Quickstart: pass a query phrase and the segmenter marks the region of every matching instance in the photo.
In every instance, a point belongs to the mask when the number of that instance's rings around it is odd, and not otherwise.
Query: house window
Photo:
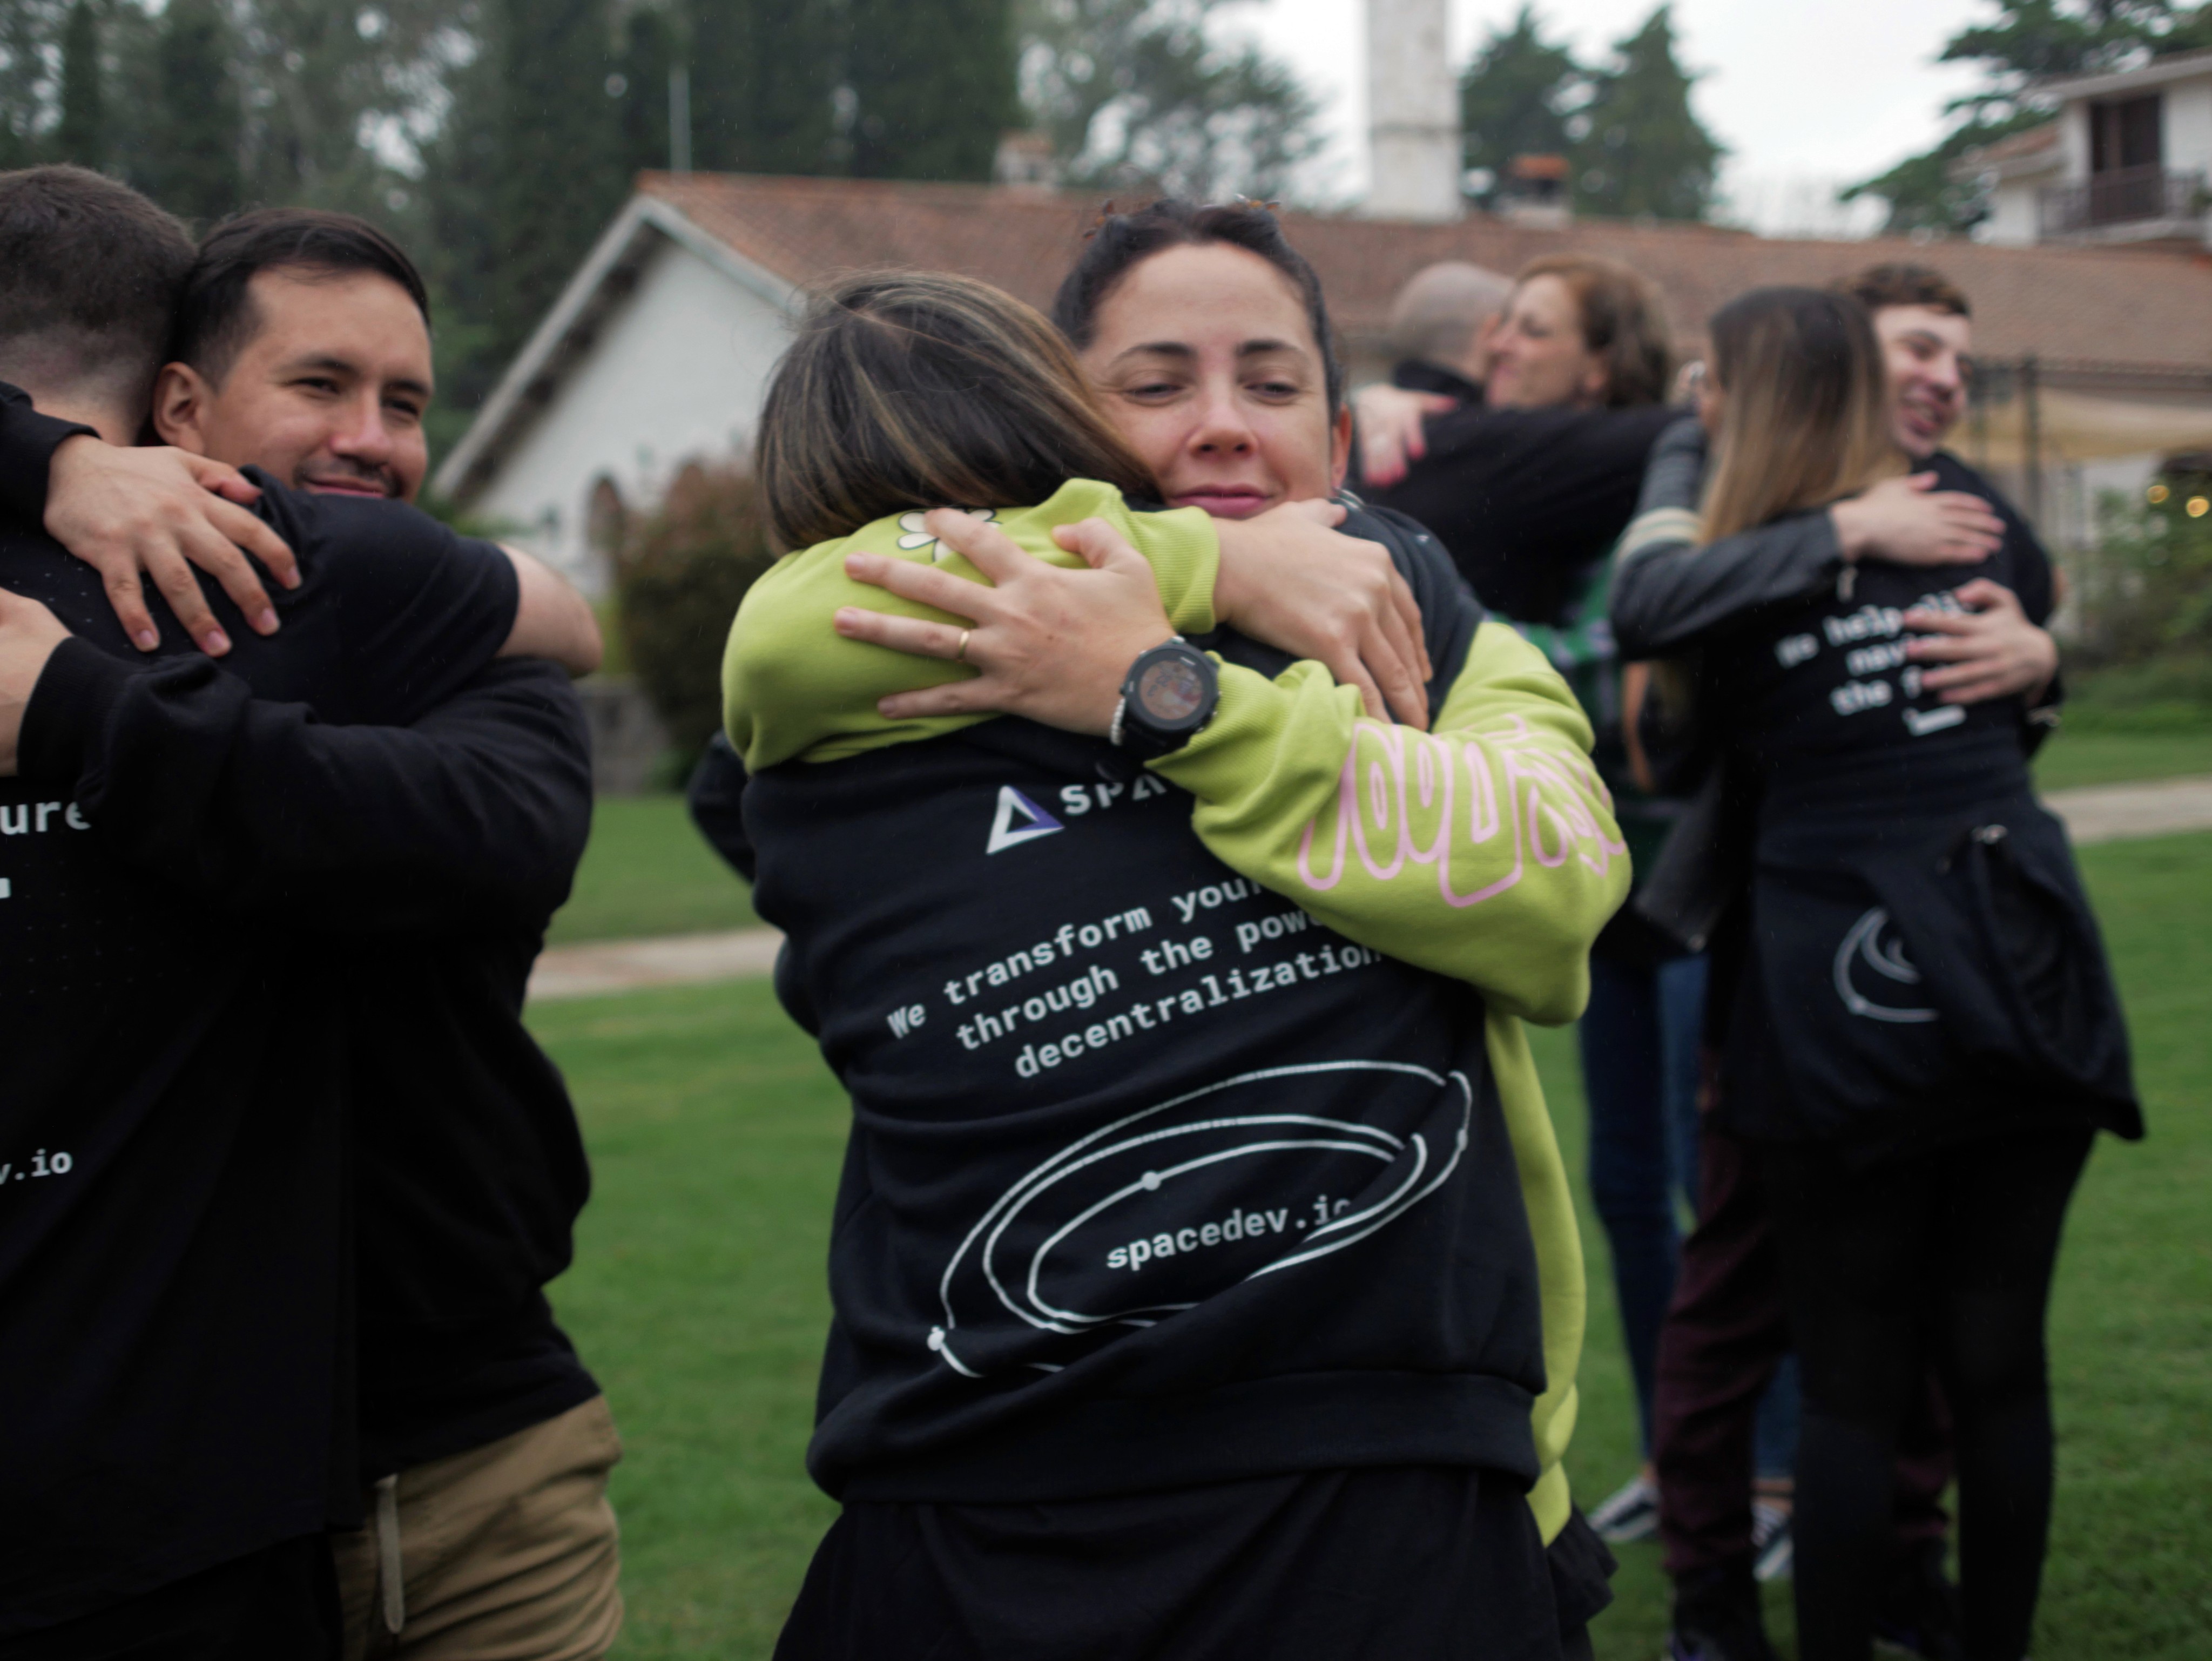
[[[2095,175],[2136,168],[2157,168],[2162,164],[2162,97],[2154,94],[2090,105],[2091,170]]]

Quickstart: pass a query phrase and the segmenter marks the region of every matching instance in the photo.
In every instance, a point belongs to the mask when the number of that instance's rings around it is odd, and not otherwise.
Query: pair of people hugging
[[[1580,708],[1539,652],[1482,614],[1436,543],[1411,521],[1346,501],[1297,511],[1384,547],[1405,590],[1401,657],[1428,677],[1411,695],[1340,681],[1296,640],[1224,627],[1216,601],[1265,585],[1282,525],[1157,508],[1162,488],[1053,324],[997,290],[952,277],[893,273],[852,279],[819,298],[777,373],[763,414],[757,478],[786,555],[744,600],[725,660],[727,737],[745,766],[741,836],[760,913],[787,934],[776,988],[851,1094],[854,1116],[830,1252],[834,1313],[809,1468],[846,1509],[816,1557],[779,1655],[1569,1655],[1584,1653],[1610,1561],[1573,1512],[1559,1461],[1573,1424],[1585,1288],[1571,1203],[1522,1023],[1571,1021],[1587,996],[1587,948],[1627,888],[1627,861]],[[1306,271],[1313,353],[1326,361],[1328,326]]]

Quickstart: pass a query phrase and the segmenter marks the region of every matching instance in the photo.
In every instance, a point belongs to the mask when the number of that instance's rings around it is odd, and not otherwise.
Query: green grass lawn
[[[680,796],[654,795],[635,797],[602,797],[597,804],[592,834],[570,901],[556,918],[548,941],[555,944],[737,928],[756,924],[745,888],[693,828]],[[2062,731],[2047,744],[2037,764],[2038,782],[2045,790],[2192,773],[2212,773],[2212,732]]]
[[[592,835],[569,901],[555,918],[548,938],[551,944],[732,929],[757,924],[745,887],[694,827],[680,795],[653,795],[633,797],[602,797],[595,803]]]
[[[532,1024],[568,1072],[592,1145],[598,1190],[582,1226],[577,1268],[555,1288],[561,1315],[609,1391],[629,1452],[616,1478],[630,1617],[621,1657],[764,1658],[832,1506],[807,1483],[801,1464],[826,1313],[823,1258],[846,1119],[843,1100],[810,1043],[781,1016],[764,983],[750,982],[537,1007]],[[2142,1146],[2101,1142],[2074,1210],[2052,1318],[2053,1373],[2060,1440],[2060,1494],[2037,1651],[2039,1661],[2175,1661],[2212,1652],[2212,1231],[2204,1220],[2212,1152],[2212,834],[2094,847],[2082,856],[2128,998],[2153,1140]],[[1634,1418],[1601,1234],[1584,1206],[1593,1308],[1572,1474],[1585,1502],[1607,1493],[1634,1466]],[[1664,1589],[1654,1545],[1625,1549],[1617,1603],[1596,1627],[1598,1655],[1617,1661],[1651,1661],[1664,1635]],[[1539,1033],[1537,1051],[1571,1164],[1579,1171],[1583,1120],[1569,1034]],[[1777,1638],[1789,1634],[1786,1592],[1771,1600]]]
[[[2141,731],[2060,728],[2039,754],[2034,768],[2038,786],[2044,791],[2184,775],[2212,773],[2212,724],[2201,731],[2170,730]]]

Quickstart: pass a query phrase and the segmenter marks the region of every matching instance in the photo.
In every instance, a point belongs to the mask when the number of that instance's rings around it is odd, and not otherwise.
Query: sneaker
[[[1659,1494],[1655,1484],[1649,1477],[1639,1474],[1604,1500],[1589,1516],[1588,1521],[1601,1537],[1610,1544],[1627,1543],[1649,1538],[1656,1533],[1659,1519]]]
[[[1923,1661],[1963,1661],[1965,1652],[1957,1590],[1945,1572],[1946,1543],[1939,1539],[1923,1542],[1899,1555],[1894,1574],[1875,1617],[1875,1650],[1920,1658]]]
[[[1746,1565],[1678,1579],[1666,1661],[1778,1661],[1765,1632],[1758,1587]]]
[[[1787,1506],[1764,1500],[1753,1501],[1753,1546],[1755,1554],[1754,1577],[1760,1583],[1791,1577],[1794,1565],[1794,1549],[1790,1511]]]

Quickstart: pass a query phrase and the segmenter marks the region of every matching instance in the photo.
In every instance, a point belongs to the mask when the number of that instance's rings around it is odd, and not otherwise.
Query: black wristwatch
[[[1109,736],[1113,743],[1146,761],[1180,749],[1212,719],[1218,701],[1218,676],[1213,662],[1178,637],[1138,656],[1124,682]]]

